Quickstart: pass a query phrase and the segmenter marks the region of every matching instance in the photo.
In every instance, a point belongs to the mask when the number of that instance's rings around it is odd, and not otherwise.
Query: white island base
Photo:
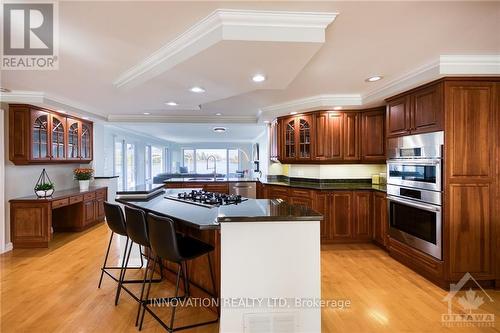
[[[320,249],[320,221],[281,221],[279,222],[221,222],[221,305],[220,332],[228,333],[265,332],[321,332],[321,308],[313,304],[321,299]]]

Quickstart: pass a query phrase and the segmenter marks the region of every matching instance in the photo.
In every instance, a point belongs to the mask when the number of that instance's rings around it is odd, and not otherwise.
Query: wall
[[[5,237],[7,245],[10,246],[10,211],[8,201],[13,198],[26,196],[34,194],[33,189],[36,182],[44,167],[55,186],[56,191],[70,188],[78,186],[76,182],[73,178],[73,170],[79,166],[79,164],[43,165],[15,165],[8,160],[8,147],[9,143],[8,132],[8,105],[3,103],[0,107],[6,111],[3,118],[5,126],[3,135],[4,139],[4,151],[2,155],[4,157],[5,175],[5,196],[4,200],[5,206],[5,219],[4,223],[5,227]]]

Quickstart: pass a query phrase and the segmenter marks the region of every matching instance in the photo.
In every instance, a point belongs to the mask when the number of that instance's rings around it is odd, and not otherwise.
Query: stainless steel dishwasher
[[[230,182],[229,185],[229,194],[240,195],[243,197],[256,199],[256,182]]]

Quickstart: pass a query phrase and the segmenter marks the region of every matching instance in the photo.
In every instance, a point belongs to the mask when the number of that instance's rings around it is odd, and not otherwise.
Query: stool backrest
[[[184,258],[180,255],[177,240],[176,233],[173,220],[166,217],[162,217],[152,214],[148,214],[149,237],[151,248],[160,258],[179,263]]]
[[[104,207],[106,219],[108,225],[111,230],[116,233],[127,237],[127,234],[124,215],[122,210],[120,206],[116,204],[112,204],[108,202],[104,202]]]
[[[126,227],[127,233],[130,238],[133,242],[146,247],[150,247],[150,244],[148,234],[148,229],[146,221],[146,214],[142,210],[129,207],[125,205]]]

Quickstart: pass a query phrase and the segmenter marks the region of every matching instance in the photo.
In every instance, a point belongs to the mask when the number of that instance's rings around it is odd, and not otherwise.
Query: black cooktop
[[[164,197],[167,199],[188,203],[211,208],[226,205],[235,205],[247,200],[249,200],[239,195],[230,195],[222,193],[209,192],[202,190],[192,190],[187,192],[182,192],[175,194],[170,194]]]

